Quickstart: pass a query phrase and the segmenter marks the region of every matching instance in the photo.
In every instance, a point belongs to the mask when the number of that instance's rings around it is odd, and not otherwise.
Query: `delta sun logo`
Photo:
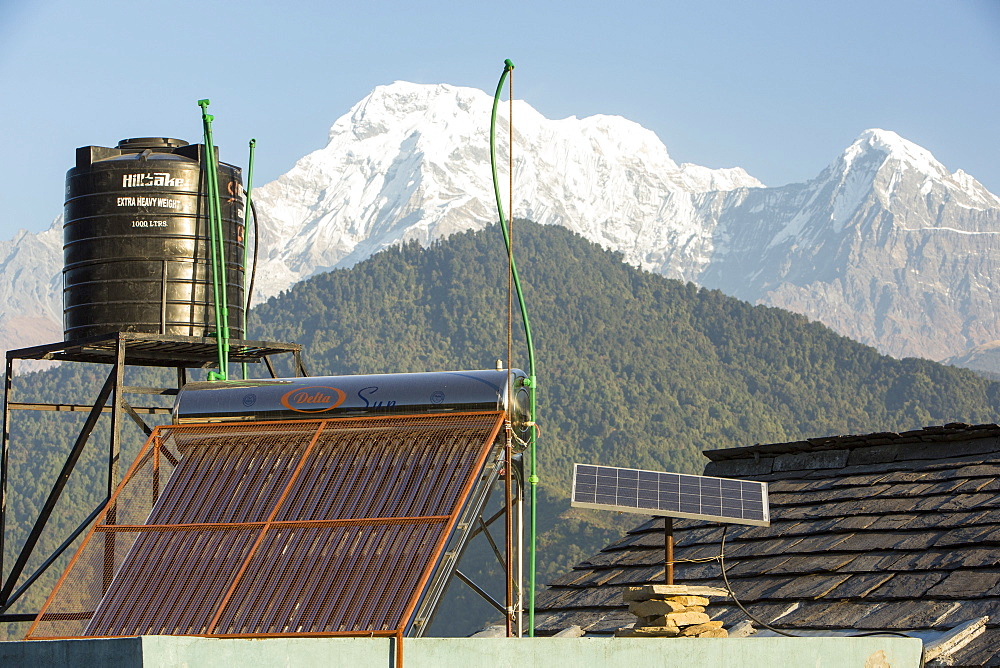
[[[281,404],[290,410],[302,413],[317,413],[327,411],[337,407],[345,400],[346,396],[342,390],[325,386],[309,386],[292,390],[281,396]]]

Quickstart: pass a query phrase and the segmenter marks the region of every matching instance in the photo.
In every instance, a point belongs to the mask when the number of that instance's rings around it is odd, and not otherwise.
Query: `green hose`
[[[252,190],[253,171],[256,140],[252,138],[249,142],[249,155],[247,185],[245,191],[244,232],[243,238],[244,246],[243,263],[245,281],[249,244],[249,224],[252,206],[251,194]],[[250,305],[250,296],[248,292],[244,305],[242,321],[243,335],[244,340],[248,339],[247,328],[247,316]],[[248,366],[245,361],[242,365],[242,376],[245,381],[248,377]]]
[[[509,223],[504,214],[498,179],[496,152],[496,127],[497,111],[503,86],[508,75],[514,68],[512,61],[507,59],[495,93],[492,111],[490,133],[491,168],[500,224],[510,264],[526,337],[529,364],[526,385],[529,391],[530,403],[529,418],[532,424],[529,446],[530,521],[529,530],[529,637],[534,637],[536,561],[537,483],[537,429],[534,425],[536,418],[536,399],[537,383],[535,365],[535,353],[528,315],[511,246]]]
[[[202,110],[204,141],[208,165],[206,183],[208,191],[209,231],[213,273],[213,293],[215,305],[216,327],[216,336],[218,351],[219,372],[209,372],[208,380],[226,380],[228,371],[228,316],[227,289],[225,275],[226,264],[223,229],[221,218],[221,204],[218,183],[218,172],[211,126],[214,116],[207,113],[208,99],[197,101]]]

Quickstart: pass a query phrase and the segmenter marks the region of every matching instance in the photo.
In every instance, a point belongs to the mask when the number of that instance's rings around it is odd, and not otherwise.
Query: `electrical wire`
[[[254,238],[253,259],[251,267],[250,280],[246,300],[246,312],[249,312],[255,284],[255,280],[258,264],[259,236],[259,220],[254,200],[250,200],[250,205],[254,226]]]
[[[781,635],[789,637],[808,637],[802,634],[791,633],[777,628],[761,620],[749,612],[736,595],[729,581],[725,564],[724,552],[728,525],[723,525],[723,530],[718,558],[723,579],[725,583],[725,587],[730,597],[749,619],[759,626]],[[862,637],[886,635],[911,638],[915,637],[902,632],[884,630],[865,632],[849,634],[845,637]]]
[[[781,635],[789,637],[804,637],[799,634],[791,633],[784,631],[762,621],[747,610],[745,606],[741,603],[733,590],[728,578],[724,557],[726,534],[728,526],[723,524],[723,529],[719,556],[720,568],[726,589],[730,597],[749,619],[760,626]]]
[[[244,214],[244,225],[242,269],[246,271],[249,236],[248,231],[249,219],[253,209],[252,191],[254,160],[256,143],[256,139],[250,138],[249,143],[248,172],[246,190],[246,196]],[[245,296],[242,313],[242,327],[244,340],[248,339],[248,314],[251,302],[253,282],[253,275],[251,275],[250,284],[250,289]],[[243,380],[248,378],[248,364],[244,361],[241,366]],[[254,211],[255,225],[255,245],[254,258],[256,264],[256,250],[257,238],[256,217]]]

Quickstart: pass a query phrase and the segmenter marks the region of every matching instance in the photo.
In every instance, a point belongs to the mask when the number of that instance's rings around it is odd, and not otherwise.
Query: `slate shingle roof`
[[[1000,426],[954,424],[908,432],[847,436],[711,451],[705,474],[767,481],[770,489],[771,527],[729,525],[726,529],[725,562],[733,591],[755,616],[782,629],[815,631],[947,630],[974,618],[991,616],[986,632],[950,657],[953,665],[1000,665]],[[663,581],[663,519],[654,517],[550,585],[537,601],[538,630],[543,636],[577,624],[590,634],[605,634],[635,621],[622,602],[623,587]],[[678,583],[723,587],[718,559],[701,563],[685,561],[718,557],[724,529],[719,525],[675,519],[675,578]],[[715,600],[707,612],[730,628],[747,617],[731,600]]]

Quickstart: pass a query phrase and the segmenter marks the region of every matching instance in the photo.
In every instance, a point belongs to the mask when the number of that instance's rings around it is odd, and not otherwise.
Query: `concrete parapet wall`
[[[807,666],[822,668],[918,668],[923,643],[917,638],[865,637],[861,638],[647,638],[556,638],[516,639],[424,638],[403,640],[405,668],[434,668],[457,665],[467,668],[551,668],[562,666],[577,668],[636,665],[646,668],[677,666],[688,668]],[[0,666],[67,667],[115,666],[121,668],[160,668],[183,666],[194,668],[251,668],[267,666],[349,666],[353,668],[396,668],[394,640],[378,638],[284,638],[257,640],[156,636],[138,638],[0,642]]]

